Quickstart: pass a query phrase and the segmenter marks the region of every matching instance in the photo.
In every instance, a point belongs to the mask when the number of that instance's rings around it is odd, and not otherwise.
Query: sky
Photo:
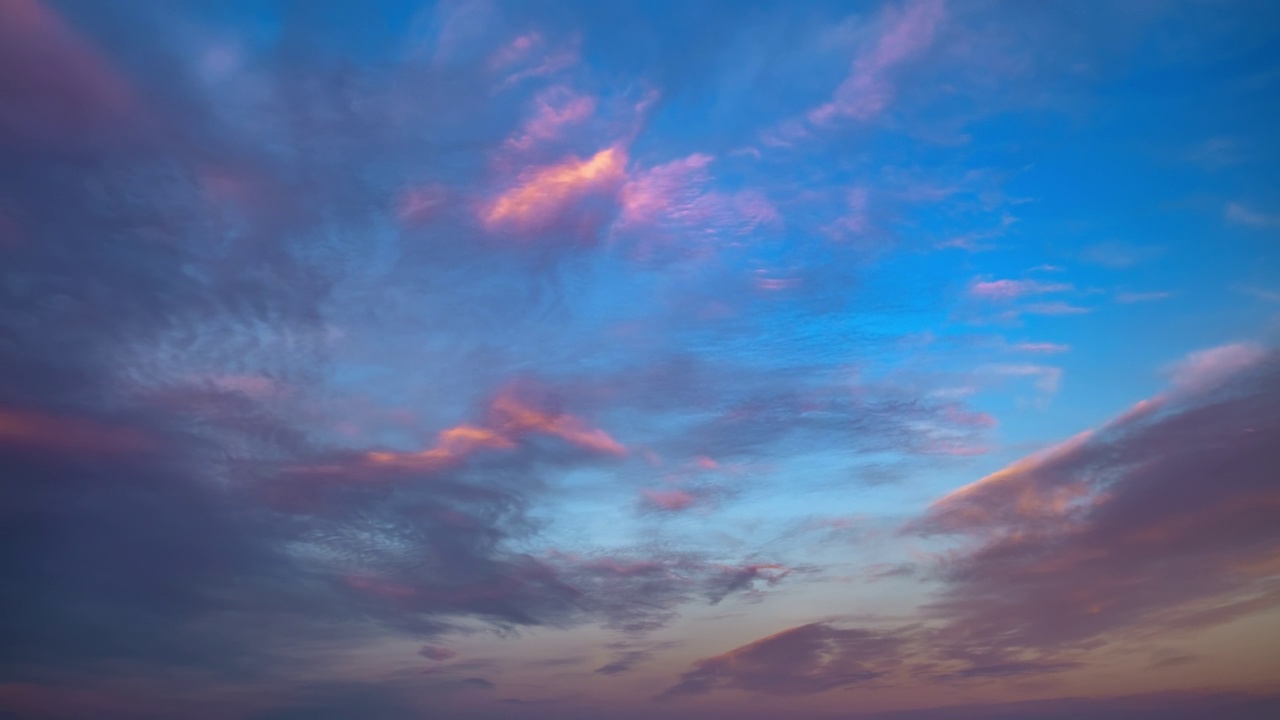
[[[441,0],[133,2],[0,0],[0,718],[259,720],[694,720],[1250,720],[1280,716],[1280,135],[1280,4],[1262,1]]]

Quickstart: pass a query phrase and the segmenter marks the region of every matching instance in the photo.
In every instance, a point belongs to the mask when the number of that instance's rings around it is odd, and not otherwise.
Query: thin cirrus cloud
[[[981,280],[973,282],[969,289],[969,294],[978,299],[996,302],[1006,302],[1016,300],[1028,296],[1071,291],[1074,287],[1065,283],[1053,283],[1031,280],[997,279],[999,280]]]
[[[942,0],[919,0],[894,11],[882,20],[885,28],[870,50],[855,60],[848,76],[834,92],[831,100],[811,110],[806,117],[815,125],[826,125],[845,118],[865,120],[883,111],[892,100],[892,84],[887,76],[893,68],[930,46],[938,26],[945,18],[945,6]]]
[[[568,88],[561,86],[555,86],[539,93],[536,97],[533,114],[520,131],[507,140],[506,144],[514,150],[527,151],[539,143],[555,139],[572,127],[581,123],[591,117],[596,108],[596,101],[593,97],[577,94]]]
[[[1059,343],[1043,342],[1023,342],[1012,345],[1012,349],[1023,352],[1042,354],[1055,354],[1067,352],[1071,349],[1069,345]]]
[[[1224,211],[1224,218],[1233,223],[1256,228],[1263,228],[1280,226],[1280,216],[1259,211],[1245,204],[1237,202],[1228,203]]]

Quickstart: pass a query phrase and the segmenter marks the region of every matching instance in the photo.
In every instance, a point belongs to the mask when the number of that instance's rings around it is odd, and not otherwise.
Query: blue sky
[[[581,2],[551,1],[105,3],[12,0],[0,6],[0,518],[4,534],[0,717],[384,718],[963,718],[1268,717],[1277,708],[1280,432],[1280,136],[1280,8],[1264,2]]]

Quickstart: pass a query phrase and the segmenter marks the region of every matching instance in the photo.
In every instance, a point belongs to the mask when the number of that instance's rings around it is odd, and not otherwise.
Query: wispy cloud
[[[1138,303],[1153,302],[1167,299],[1173,296],[1173,292],[1163,291],[1150,291],[1146,292],[1121,292],[1116,295],[1116,301],[1123,304],[1131,304]]]
[[[816,125],[826,125],[845,118],[865,120],[883,111],[892,100],[893,87],[887,75],[892,69],[928,47],[932,42],[937,28],[945,16],[944,3],[940,0],[913,0],[882,18],[884,29],[871,48],[856,59],[847,77],[835,91],[831,100],[808,112],[808,120]]]
[[[1063,283],[1050,283],[1029,279],[1021,280],[1002,279],[989,281],[981,280],[974,281],[968,291],[973,297],[984,300],[1004,302],[1015,300],[1031,295],[1067,292],[1074,288],[1069,284]]]
[[[1071,349],[1069,345],[1056,343],[1042,342],[1022,342],[1011,345],[1012,349],[1023,352],[1046,354],[1056,354],[1066,352]]]
[[[556,86],[540,92],[535,96],[533,113],[518,132],[506,141],[506,145],[513,149],[523,151],[533,148],[536,144],[557,138],[570,127],[583,122],[594,113],[596,106],[595,97],[577,94],[565,86]]]
[[[1270,214],[1256,210],[1242,203],[1232,202],[1227,204],[1224,210],[1224,216],[1227,221],[1238,224],[1258,228],[1263,228],[1280,226],[1280,215]]]

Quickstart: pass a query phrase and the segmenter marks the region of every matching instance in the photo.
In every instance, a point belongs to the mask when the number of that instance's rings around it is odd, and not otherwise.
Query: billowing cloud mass
[[[1276,7],[1264,2],[1122,6],[920,0],[665,3],[471,0],[224,4],[0,0],[0,717],[62,720],[357,718],[591,719],[806,718],[1258,718],[1275,716],[1280,586],[1280,355],[1272,287],[1280,265],[1274,234]]]
[[[1171,394],[1143,402],[1096,431],[1086,431],[944,496],[904,529],[911,534],[971,537],[976,543],[938,560],[935,569],[941,587],[922,607],[922,618],[939,624],[877,630],[814,624],[793,628],[717,656],[699,660],[666,695],[703,693],[720,686],[766,693],[812,693],[859,684],[905,666],[911,674],[950,679],[1053,673],[1076,668],[1089,651],[1200,629],[1275,606],[1280,599],[1275,581],[1280,550],[1280,527],[1273,521],[1280,506],[1280,455],[1270,438],[1280,431],[1280,353],[1232,345],[1194,353],[1180,367],[1201,377],[1227,362],[1232,370],[1212,385],[1175,385]]]
[[[1006,647],[1065,648],[1131,628],[1147,634],[1219,623],[1268,605],[1277,598],[1273,580],[1280,551],[1280,530],[1272,520],[1280,504],[1280,454],[1269,438],[1280,430],[1275,404],[1280,398],[1280,355],[1230,346],[1191,355],[1184,371],[1202,377],[1228,362],[1232,373],[1212,385],[1198,384],[1168,397],[1142,403],[1099,430],[1077,436],[941,498],[912,528],[924,534],[960,534],[981,538],[980,549],[944,564],[942,574],[951,583],[931,609],[956,618],[954,630],[979,643],[998,636]]]

